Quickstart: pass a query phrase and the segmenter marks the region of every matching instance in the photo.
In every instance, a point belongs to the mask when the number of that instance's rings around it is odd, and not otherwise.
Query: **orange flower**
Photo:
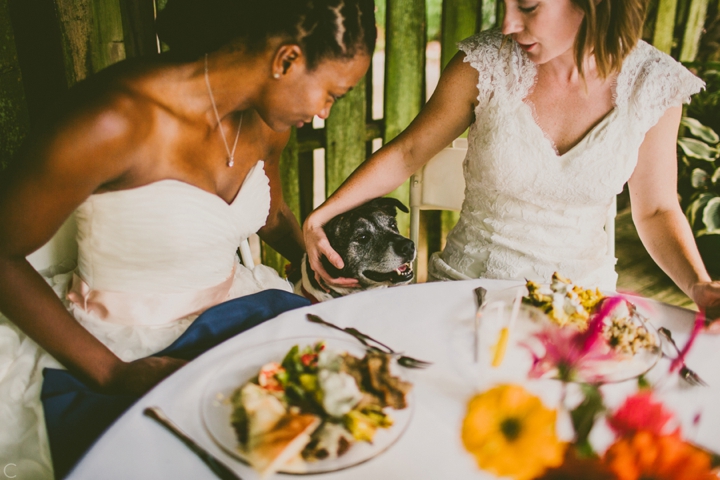
[[[558,466],[562,463],[565,445],[559,441],[555,433],[556,412],[545,407],[538,397],[533,396],[521,387],[514,385],[500,385],[471,399],[462,429],[462,438],[465,448],[474,455],[480,468],[501,476],[507,476],[517,480],[527,480],[535,478],[544,472],[546,468]]]
[[[646,431],[640,431],[631,436],[621,438],[609,448],[604,457],[604,461],[620,480],[682,480],[686,479],[699,480],[717,480],[717,476],[711,472],[711,463],[709,455],[683,441],[679,435],[655,435]]]

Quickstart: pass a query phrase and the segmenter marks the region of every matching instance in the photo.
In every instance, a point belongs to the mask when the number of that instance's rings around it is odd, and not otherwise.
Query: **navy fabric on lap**
[[[56,369],[45,369],[41,395],[56,478],[63,478],[103,431],[139,398],[134,396],[105,394],[94,391],[67,371]],[[198,317],[184,333],[168,347],[155,355],[192,360],[204,352],[228,339],[286,311],[310,305],[308,299],[279,290],[268,290],[229,301],[211,308]]]

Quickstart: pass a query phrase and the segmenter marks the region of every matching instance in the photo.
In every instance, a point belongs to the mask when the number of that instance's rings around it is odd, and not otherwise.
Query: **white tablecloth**
[[[235,353],[264,342],[298,336],[349,339],[345,334],[306,321],[305,314],[311,312],[342,326],[353,326],[399,350],[434,363],[431,368],[409,372],[414,385],[415,410],[408,429],[395,445],[369,462],[341,471],[321,475],[326,480],[375,479],[476,479],[493,477],[478,470],[473,458],[461,446],[460,431],[467,401],[474,393],[489,386],[488,378],[483,378],[472,364],[471,343],[475,306],[472,289],[481,285],[496,293],[519,283],[482,280],[424,284],[361,293],[286,313],[230,340],[209,351],[164,381],[139,401],[102,436],[70,475],[69,479],[188,479],[213,478],[212,472],[188,448],[159,425],[142,414],[144,407],[156,405],[203,446],[234,469],[245,480],[260,478],[253,470],[224,453],[212,440],[202,425],[199,406],[202,392],[213,372]],[[687,361],[712,387],[708,388],[666,387],[661,392],[661,398],[680,415],[687,438],[720,452],[720,351],[720,338],[707,335],[698,339]],[[654,324],[668,326],[682,346],[693,320],[693,312],[648,301],[645,308]],[[557,383],[549,380],[530,388],[545,399],[552,400]],[[632,390],[634,381],[610,387],[608,402],[619,402],[623,393]],[[702,412],[701,423],[693,427],[693,416]]]

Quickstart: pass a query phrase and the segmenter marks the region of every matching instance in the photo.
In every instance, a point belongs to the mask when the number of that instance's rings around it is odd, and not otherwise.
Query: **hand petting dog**
[[[320,266],[334,282],[324,282],[320,274],[313,269],[307,254],[302,259],[302,279],[296,286],[295,291],[313,301],[323,301],[364,290],[407,284],[413,279],[412,263],[415,258],[416,250],[413,242],[399,234],[396,221],[397,208],[408,213],[407,207],[395,198],[378,198],[333,218],[323,228],[328,255],[336,254],[340,262],[332,262],[324,255],[320,255]]]

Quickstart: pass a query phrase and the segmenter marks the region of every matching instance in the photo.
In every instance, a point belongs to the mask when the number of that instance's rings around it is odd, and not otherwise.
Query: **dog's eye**
[[[394,220],[392,220],[389,225],[391,229],[393,229],[397,230],[397,222]]]
[[[370,239],[370,235],[366,234],[362,234],[357,237],[357,241],[360,243],[367,243]]]

